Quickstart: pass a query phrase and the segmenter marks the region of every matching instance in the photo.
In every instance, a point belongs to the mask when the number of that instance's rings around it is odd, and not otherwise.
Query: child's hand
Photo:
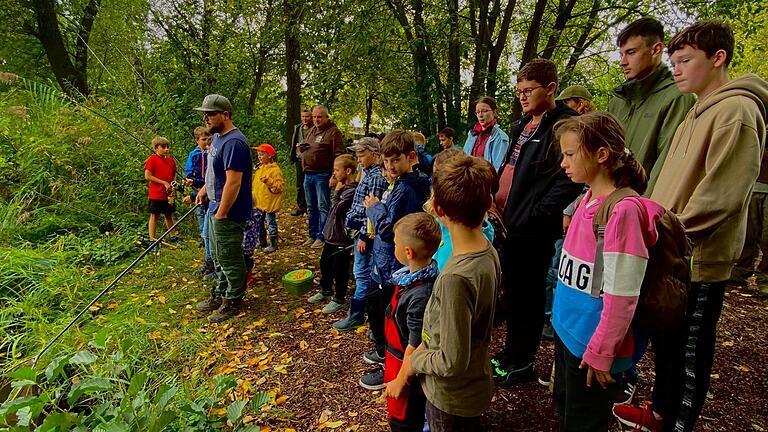
[[[408,383],[404,380],[397,378],[387,383],[384,392],[385,396],[391,397],[395,399],[400,399],[405,396],[407,396]]]
[[[363,254],[365,254],[366,250],[366,242],[362,240],[358,240],[357,245],[357,247],[358,253]]]
[[[165,181],[162,181],[161,183],[164,187],[166,191],[166,192],[170,192],[170,191],[172,188],[171,184]]]
[[[185,178],[183,182],[184,185],[187,186],[191,186],[193,184],[193,180],[190,178]]]
[[[188,205],[192,203],[192,200],[190,196],[185,196],[182,200],[183,203]]]
[[[266,184],[267,182],[267,177],[262,177],[261,176],[260,181]]]
[[[342,190],[344,188],[345,184],[337,181],[337,183],[335,185],[335,190],[338,191]]]
[[[582,360],[579,368],[581,369],[588,368],[587,373],[587,381],[586,383],[587,387],[591,387],[593,379],[593,377],[596,379],[603,389],[607,389],[608,386],[615,383],[615,381],[611,375],[609,371],[603,371],[596,369],[589,365],[583,360]]]
[[[364,199],[364,206],[366,209],[371,207],[380,201],[375,195],[371,194]]]

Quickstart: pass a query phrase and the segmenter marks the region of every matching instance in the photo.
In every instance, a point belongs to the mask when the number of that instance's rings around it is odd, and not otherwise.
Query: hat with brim
[[[276,152],[273,146],[269,144],[262,144],[258,146],[254,149],[258,152],[262,152],[267,153],[270,157],[274,157],[276,154]]]
[[[351,152],[355,152],[367,150],[370,150],[377,153],[380,151],[380,147],[379,142],[377,139],[369,137],[365,137],[361,139],[354,142],[352,146],[347,147],[347,150]]]
[[[561,93],[556,99],[562,101],[575,98],[591,101],[592,97],[591,93],[584,87],[580,85],[573,85],[564,89]]]
[[[232,105],[229,100],[225,97],[221,95],[215,94],[210,94],[205,97],[201,106],[193,109],[195,110],[205,112],[232,112]]]

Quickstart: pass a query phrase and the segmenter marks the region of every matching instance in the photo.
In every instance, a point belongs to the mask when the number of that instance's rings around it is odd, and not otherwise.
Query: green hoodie
[[[626,81],[614,90],[616,95],[609,101],[608,112],[616,116],[624,125],[626,132],[626,141],[636,158],[643,166],[648,176],[648,185],[645,195],[650,196],[666,156],[670,142],[677,128],[695,102],[695,96],[688,94],[681,94],[676,87],[671,72],[664,64],[660,64],[652,73],[643,79]]]

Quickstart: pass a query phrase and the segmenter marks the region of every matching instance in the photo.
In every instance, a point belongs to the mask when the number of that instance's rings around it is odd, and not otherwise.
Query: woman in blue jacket
[[[469,155],[479,157],[491,162],[491,163],[497,171],[505,159],[509,145],[509,137],[498,125],[496,121],[497,107],[496,102],[494,98],[485,96],[480,98],[476,103],[475,110],[478,122],[469,132],[468,137],[464,146],[464,152]]]

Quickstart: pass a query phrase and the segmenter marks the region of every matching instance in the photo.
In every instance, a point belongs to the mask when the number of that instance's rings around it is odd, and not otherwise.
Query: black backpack
[[[686,235],[684,227],[675,214],[667,210],[656,224],[658,235],[657,243],[649,249],[649,258],[641,287],[639,299],[633,320],[633,325],[649,331],[660,331],[671,328],[680,323],[686,315],[688,294],[691,282],[691,268],[692,244]],[[605,227],[616,203],[625,198],[640,196],[630,188],[620,188],[609,195],[598,209],[593,219],[593,227],[597,241],[591,296],[598,297],[602,291],[603,273],[603,254]]]

